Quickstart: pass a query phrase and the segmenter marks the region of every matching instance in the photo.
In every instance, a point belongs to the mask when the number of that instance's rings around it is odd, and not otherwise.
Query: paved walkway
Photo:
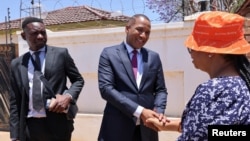
[[[172,132],[163,132],[163,131],[159,133],[160,139],[159,141],[175,141],[179,134],[180,133]],[[9,136],[9,132],[1,132],[0,130],[0,141],[10,141]],[[74,139],[74,136],[72,141],[79,141],[77,140],[81,141],[78,139]]]
[[[97,141],[97,138],[101,122],[102,116],[103,115],[93,114],[77,114],[77,116],[75,120],[75,124],[74,125],[75,129],[72,135],[72,141]],[[175,141],[179,135],[179,133],[177,132],[162,131],[160,132],[159,133],[159,141]],[[0,141],[10,141],[9,136],[10,138],[9,132],[1,132],[0,130]]]
[[[3,141],[10,141],[9,134],[9,132],[4,132],[0,131],[0,140]]]

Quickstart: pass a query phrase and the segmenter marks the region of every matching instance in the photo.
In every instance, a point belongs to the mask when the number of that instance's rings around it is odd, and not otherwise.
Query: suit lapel
[[[46,59],[45,63],[45,67],[44,74],[46,78],[49,78],[51,75],[49,69],[50,71],[53,66],[55,61],[53,60],[55,60],[54,57],[55,57],[54,52],[54,48],[53,48],[46,46],[47,50],[46,48],[47,51],[46,52],[45,61]]]
[[[21,70],[20,72],[22,73],[20,74],[22,83],[26,92],[26,94],[29,94],[29,87],[28,72],[28,64],[30,57],[31,56],[29,52],[25,53],[27,54],[23,54],[25,55],[23,56],[20,68]]]
[[[149,70],[148,61],[149,61],[148,58],[148,53],[146,49],[142,48],[141,47],[142,58],[143,68],[143,72],[142,79],[141,80],[139,89],[141,89],[141,88],[144,84],[147,76],[148,68]]]
[[[135,87],[137,88],[136,80],[135,80],[132,68],[131,62],[129,57],[128,52],[123,42],[118,49],[118,53],[122,61],[124,67],[126,71],[127,72],[130,79]]]

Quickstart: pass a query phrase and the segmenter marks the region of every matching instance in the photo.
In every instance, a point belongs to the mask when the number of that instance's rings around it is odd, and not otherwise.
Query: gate
[[[18,56],[17,49],[17,45],[15,44],[7,44],[9,45],[4,44],[0,44],[0,131],[8,131],[9,129],[9,99],[10,81],[10,76],[9,78],[10,71],[9,73],[10,64],[11,60]]]

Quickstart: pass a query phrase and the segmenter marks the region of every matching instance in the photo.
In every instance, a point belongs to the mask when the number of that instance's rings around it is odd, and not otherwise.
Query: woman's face
[[[195,68],[199,69],[203,71],[208,72],[209,65],[211,64],[211,56],[209,56],[209,53],[197,51],[188,49],[188,50],[190,54],[192,59],[193,59],[192,62],[194,64]]]

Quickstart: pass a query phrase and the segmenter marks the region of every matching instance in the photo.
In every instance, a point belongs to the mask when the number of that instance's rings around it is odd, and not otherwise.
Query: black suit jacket
[[[61,48],[57,47],[47,46],[47,50],[45,60],[46,60],[45,65],[45,77],[49,82],[55,94],[63,94],[64,90],[68,90],[68,93],[72,95],[74,101],[76,101],[82,89],[84,82],[83,78],[79,72],[72,58],[69,54],[67,48]],[[28,64],[30,57],[30,53],[28,52],[23,55],[11,61],[11,75],[10,73],[11,81],[10,104],[10,134],[11,138],[15,138],[24,139],[25,124],[25,120],[27,116],[28,111],[29,93],[28,68]],[[63,135],[64,129],[67,124],[72,124],[72,132],[73,130],[73,121],[67,120],[66,114],[59,114],[51,112],[46,111],[48,121],[51,122],[51,128],[56,130],[55,132],[61,133]],[[51,96],[45,88],[43,94],[44,101],[49,98],[51,98]],[[71,81],[71,85],[69,88],[66,86],[67,78]]]
[[[136,119],[133,115],[137,108],[139,104],[140,105],[148,109],[155,109],[159,113],[164,113],[166,105],[167,95],[161,61],[159,55],[155,52],[145,48],[141,49],[143,64],[143,73],[140,85],[140,87],[138,88],[133,74],[131,62],[126,48],[124,42],[122,44],[106,48],[105,47],[100,56],[98,72],[99,87],[102,98],[107,101],[104,113],[100,131],[98,139],[100,141],[131,141],[133,136],[135,127],[136,127],[135,120]],[[143,141],[158,141],[158,133],[150,129],[141,124],[142,138]]]

